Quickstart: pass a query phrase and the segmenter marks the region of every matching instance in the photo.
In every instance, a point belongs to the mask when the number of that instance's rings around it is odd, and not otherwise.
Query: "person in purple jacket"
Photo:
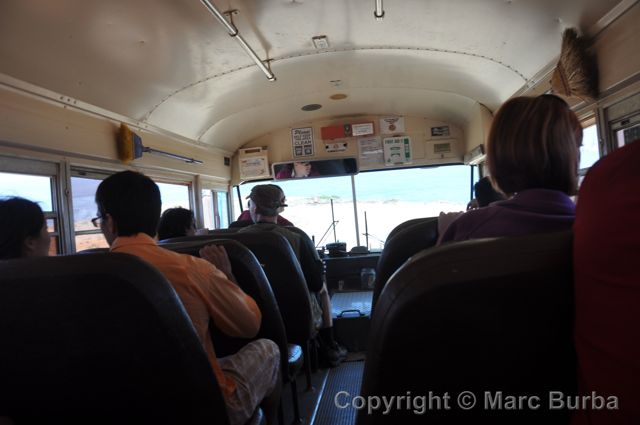
[[[579,157],[579,148],[582,143],[582,128],[577,117],[564,100],[554,95],[543,95],[536,97],[517,97],[509,100],[500,108],[493,120],[487,146],[487,164],[493,185],[507,196],[507,200],[493,203],[488,207],[465,212],[449,226],[443,235],[440,243],[488,237],[515,236],[558,231],[570,229],[575,218],[575,205],[570,196],[576,194]]]

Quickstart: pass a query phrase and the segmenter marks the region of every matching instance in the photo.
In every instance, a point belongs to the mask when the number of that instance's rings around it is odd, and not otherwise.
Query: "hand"
[[[229,279],[234,280],[231,266],[229,258],[224,247],[218,245],[213,244],[203,247],[199,252],[200,257],[210,262],[225,274]]]

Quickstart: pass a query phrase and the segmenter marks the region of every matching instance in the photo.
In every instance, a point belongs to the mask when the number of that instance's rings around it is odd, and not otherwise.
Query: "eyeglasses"
[[[98,216],[91,219],[91,221],[94,227],[99,228],[101,224],[101,221],[103,217],[100,215],[98,215]]]

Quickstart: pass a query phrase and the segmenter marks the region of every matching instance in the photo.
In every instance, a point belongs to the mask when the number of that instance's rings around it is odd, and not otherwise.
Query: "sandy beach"
[[[383,248],[385,239],[390,231],[399,224],[413,218],[438,216],[441,211],[446,212],[462,211],[466,209],[466,205],[450,202],[415,202],[391,200],[386,202],[376,201],[358,201],[358,210],[360,245],[365,245],[365,225],[364,216],[366,211],[369,237],[369,248]],[[331,224],[331,205],[328,199],[322,198],[293,198],[287,198],[288,206],[282,214],[296,226],[302,229],[319,244],[321,239]],[[342,201],[334,200],[334,215],[337,222],[336,227],[337,239],[342,242],[346,242],[348,249],[358,245],[356,235],[353,203],[349,200]],[[335,241],[333,231],[329,230],[321,245]]]

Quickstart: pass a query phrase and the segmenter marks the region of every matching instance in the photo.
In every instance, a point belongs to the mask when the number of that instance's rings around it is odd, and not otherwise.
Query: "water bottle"
[[[376,272],[374,268],[363,268],[360,273],[361,277],[361,288],[364,290],[372,290],[374,287],[376,276]]]

